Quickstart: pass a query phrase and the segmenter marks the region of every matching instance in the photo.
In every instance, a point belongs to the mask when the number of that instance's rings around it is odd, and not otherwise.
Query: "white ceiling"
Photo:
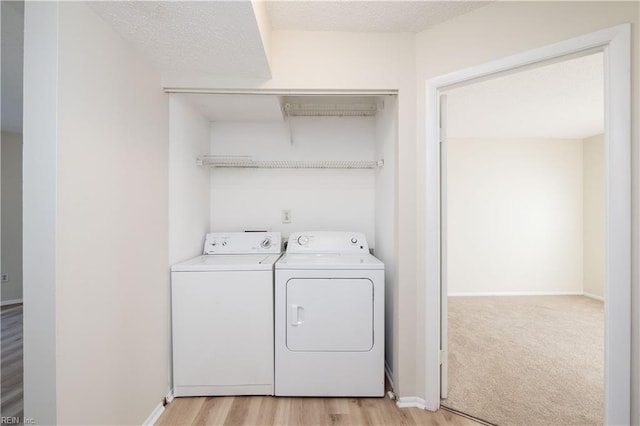
[[[117,31],[157,65],[163,74],[183,72],[262,78],[270,78],[270,70],[252,2],[245,0],[235,1],[111,1],[89,2],[90,6]],[[465,1],[264,1],[273,30],[408,32],[418,32],[487,4],[489,2]]]
[[[449,134],[453,137],[503,137],[580,138],[602,132],[604,96],[602,54],[542,67],[456,89],[449,93]],[[248,1],[147,2],[112,1],[108,2],[89,2],[90,6],[122,35],[158,66],[161,72],[195,71],[213,74],[268,78],[270,71],[252,4]],[[487,2],[403,1],[284,1],[266,3],[273,28],[279,30],[398,31],[417,32],[482,6]],[[2,2],[2,129],[19,132],[22,127],[22,3]],[[275,120],[280,109],[277,97],[212,98],[208,100],[193,94],[193,100],[210,120],[229,120],[244,116],[254,120]]]
[[[174,96],[182,96],[194,106],[198,109],[201,114],[210,121],[283,121],[279,95],[227,94],[175,94]]]
[[[599,53],[527,70],[454,89],[448,92],[447,129],[450,138],[535,138],[580,139],[604,132],[604,116],[603,55]],[[190,94],[185,96],[209,121],[282,121],[281,104],[286,103],[375,103],[381,100],[375,97],[291,96],[228,94]]]
[[[447,98],[447,131],[450,138],[583,138],[604,132],[604,85],[603,54],[592,55],[548,65],[458,88],[449,92]]]
[[[23,61],[23,34],[24,12],[24,2],[10,2],[2,1],[1,6],[2,10],[1,35],[1,54],[2,72],[1,85],[2,97],[1,102],[2,112],[1,127],[3,131],[22,133],[22,117],[23,95],[22,87]]]
[[[278,30],[378,32],[419,32],[488,4],[486,1],[397,1],[268,1],[266,4],[273,29]]]
[[[107,2],[87,2],[94,10],[127,40],[133,44],[154,63],[158,65],[161,72],[183,71],[209,73],[220,75],[240,75],[248,77],[270,78],[270,70],[254,11],[250,1],[109,1]]]

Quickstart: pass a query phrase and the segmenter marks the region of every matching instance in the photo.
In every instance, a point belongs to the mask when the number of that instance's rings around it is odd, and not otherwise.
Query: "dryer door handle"
[[[291,325],[296,326],[301,325],[303,320],[304,308],[301,306],[296,304],[292,304],[291,306],[290,304],[290,311]]]

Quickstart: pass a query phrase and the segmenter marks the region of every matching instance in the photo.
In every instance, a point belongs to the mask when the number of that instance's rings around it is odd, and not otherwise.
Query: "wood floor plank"
[[[435,426],[443,425],[461,426],[476,426],[480,424],[472,420],[444,410],[440,410],[431,416],[432,424]],[[425,411],[415,408],[411,408],[409,412],[416,422],[423,420]],[[420,422],[415,424],[421,424]]]
[[[23,376],[21,370],[19,373],[13,374],[6,374],[6,371],[2,376],[2,383],[1,387],[2,393],[2,400],[4,401],[6,397],[6,394],[11,393],[22,392]]]
[[[349,400],[346,398],[323,398],[324,410],[328,413],[329,419],[329,424],[333,426],[341,426],[350,424],[349,405]]]
[[[198,417],[206,399],[205,397],[192,397],[190,398],[175,398],[171,403],[167,405],[165,411],[155,424],[157,425],[192,425],[197,424],[193,421]],[[214,423],[206,423],[210,425]]]
[[[277,409],[277,401],[275,397],[264,397],[261,401],[260,408],[259,406],[258,422],[255,424],[262,425],[269,425],[274,423],[275,421]]]
[[[4,417],[14,418],[22,417],[23,409],[23,314],[22,305],[11,305],[0,308],[0,374],[1,378],[0,395],[0,414]]]
[[[177,398],[168,406],[156,425],[219,425],[240,426],[244,425],[285,426],[318,426],[341,425],[357,426],[362,425],[375,425],[412,426],[419,425],[466,426],[479,425],[475,421],[442,410],[435,413],[415,408],[399,409],[394,402],[387,398],[303,398],[256,396],[236,396],[234,397]]]
[[[289,419],[287,420],[287,424],[291,425],[295,425],[297,424],[302,425],[306,425],[305,418],[303,414],[305,409],[306,398],[291,398],[291,402],[289,415]]]
[[[196,425],[223,424],[228,414],[234,399],[234,397],[221,397],[217,398],[208,397],[205,400],[200,410],[192,424]]]
[[[288,424],[288,420],[290,417],[291,408],[293,400],[292,398],[282,397],[277,398],[276,411],[274,425],[284,425]]]
[[[414,420],[409,415],[406,410],[398,409],[397,408],[394,401],[388,398],[383,398],[381,403],[373,404],[377,418],[376,423],[381,425],[392,424],[400,426],[409,426],[415,424]]]
[[[348,401],[348,411],[349,415],[348,420],[350,424],[354,424],[361,425],[370,424],[369,420],[364,414],[362,407],[362,400],[357,398],[349,398]]]
[[[348,415],[349,413],[349,398],[324,398],[323,401],[327,411],[331,414]]]
[[[260,400],[265,397],[249,396],[251,397],[234,397],[232,405],[225,420],[224,425],[232,426],[236,426],[248,424],[257,424],[258,419],[257,417],[260,405]]]

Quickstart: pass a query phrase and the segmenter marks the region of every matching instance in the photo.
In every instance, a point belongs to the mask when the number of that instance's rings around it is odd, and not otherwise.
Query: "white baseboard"
[[[464,292],[460,293],[449,293],[447,297],[474,296],[535,296],[554,296],[577,295],[582,295],[585,293],[579,292],[489,292],[477,293]]]
[[[152,412],[145,421],[144,420],[143,426],[150,426],[154,425],[156,421],[160,418],[165,409],[163,402],[161,401],[154,409]]]
[[[426,403],[424,399],[417,397],[401,397],[396,401],[396,405],[400,408],[419,408],[424,410],[426,407]]]
[[[583,296],[600,301],[604,302],[605,301],[604,297],[589,293],[583,293]]]
[[[395,392],[394,378],[390,368],[388,364],[385,359],[385,365],[384,363],[385,369],[385,375],[390,385],[394,392]]]
[[[21,304],[23,303],[23,299],[22,298],[20,299],[15,299],[2,301],[0,302],[0,306],[3,306],[15,304]]]
[[[604,297],[589,293],[579,292],[496,292],[476,293],[472,293],[465,292],[461,293],[452,293],[448,294],[448,297],[474,297],[497,296],[555,296],[578,295],[605,302],[604,301]]]
[[[164,399],[164,400],[159,403],[145,421],[144,420],[143,426],[150,426],[154,425],[163,413],[165,409],[165,400],[168,404],[174,399],[173,388],[167,394]]]

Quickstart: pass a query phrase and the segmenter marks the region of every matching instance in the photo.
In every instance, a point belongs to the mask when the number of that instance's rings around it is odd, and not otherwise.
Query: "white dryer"
[[[363,234],[350,232],[303,232],[290,235],[286,253],[275,265],[275,394],[282,396],[384,396],[384,264],[369,253],[369,248]]]
[[[204,255],[172,266],[171,271],[172,333],[174,396],[233,395],[273,395],[274,364],[273,337],[273,267],[281,252],[281,235],[275,232],[246,233],[211,233],[206,236]]]

